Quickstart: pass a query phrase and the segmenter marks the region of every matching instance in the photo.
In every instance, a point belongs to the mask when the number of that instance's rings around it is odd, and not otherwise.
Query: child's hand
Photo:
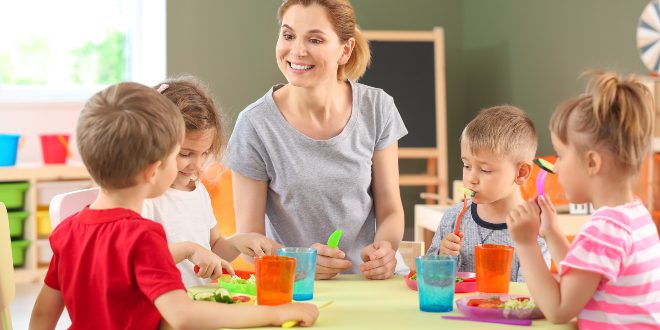
[[[365,277],[369,279],[386,279],[391,277],[395,270],[397,262],[395,256],[396,252],[389,241],[378,241],[363,248],[361,252],[361,257],[364,263],[358,266]]]
[[[442,255],[454,256],[458,256],[462,247],[464,243],[464,233],[460,231],[458,236],[451,232],[445,235],[440,243],[440,247],[439,254]]]
[[[263,235],[255,233],[245,233],[241,234],[236,234],[227,239],[235,248],[243,254],[253,257],[267,255],[276,255],[279,248],[283,247],[282,245],[270,239]]]
[[[230,263],[222,259],[217,255],[211,251],[197,245],[194,250],[189,260],[195,264],[194,270],[195,270],[197,276],[201,278],[207,278],[216,279],[222,275],[222,268],[225,268],[231,275],[235,274],[233,269]]]
[[[540,213],[541,211],[535,201],[531,200],[513,208],[506,220],[507,226],[510,234],[515,243],[523,245],[528,244],[537,244],[537,238],[540,227]]]
[[[537,197],[537,201],[539,206],[541,210],[540,219],[540,226],[539,235],[542,237],[546,237],[546,235],[560,232],[558,224],[557,215],[556,210],[551,200],[543,195]]]
[[[306,303],[290,303],[272,307],[274,311],[273,315],[274,317],[274,321],[272,325],[277,326],[289,321],[299,321],[298,325],[301,326],[308,327],[313,325],[318,317],[319,313],[317,305]]]
[[[352,267],[351,261],[343,259],[346,257],[344,252],[337,248],[331,248],[326,245],[315,243],[310,246],[317,249],[316,279],[329,279],[337,275],[337,274],[345,271]]]

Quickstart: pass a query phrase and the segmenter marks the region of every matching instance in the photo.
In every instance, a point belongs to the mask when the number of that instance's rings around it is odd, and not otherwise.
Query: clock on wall
[[[660,74],[660,0],[651,0],[644,9],[640,17],[637,32],[637,46],[642,61],[648,69],[656,74]]]

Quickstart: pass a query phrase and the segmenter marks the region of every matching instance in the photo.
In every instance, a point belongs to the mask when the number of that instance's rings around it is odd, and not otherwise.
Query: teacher
[[[263,96],[240,113],[228,145],[224,162],[233,172],[233,188],[238,232],[259,232],[287,246],[312,246],[318,250],[316,279],[329,279],[340,273],[362,273],[367,279],[385,279],[391,277],[398,266],[400,272],[406,272],[397,250],[404,231],[404,214],[399,190],[398,141],[407,131],[392,98],[382,90],[354,82],[364,74],[371,57],[367,42],[358,29],[353,8],[347,0],[290,0],[283,3],[278,12],[279,32],[276,48],[276,63],[289,83],[274,86]],[[326,239],[336,229],[342,229],[343,235],[338,249],[325,246]]]

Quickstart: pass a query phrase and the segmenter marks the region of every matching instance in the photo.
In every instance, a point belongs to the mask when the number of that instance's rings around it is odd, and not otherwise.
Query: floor
[[[19,330],[28,329],[30,318],[34,303],[43,283],[30,283],[28,284],[16,284],[16,296],[10,307],[12,321],[14,329]],[[56,329],[67,329],[71,324],[69,317],[65,310],[59,320]]]

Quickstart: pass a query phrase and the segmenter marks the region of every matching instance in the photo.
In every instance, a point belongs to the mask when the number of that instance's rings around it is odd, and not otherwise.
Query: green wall
[[[429,30],[436,25],[445,28],[449,158],[449,179],[460,179],[461,171],[458,137],[463,127],[481,108],[504,103],[519,106],[530,114],[539,132],[539,155],[552,153],[547,124],[554,107],[560,101],[584,90],[585,81],[577,79],[580,73],[591,68],[608,68],[624,73],[646,73],[636,49],[635,32],[639,15],[649,0],[405,0],[352,0],[362,29]],[[187,73],[197,75],[206,82],[227,115],[227,126],[232,127],[238,112],[261,96],[274,84],[285,81],[274,61],[274,49],[278,30],[275,16],[281,0],[167,0],[167,75]],[[419,188],[406,188],[402,190],[406,210],[407,228],[406,238],[411,239],[412,205],[419,202]],[[403,171],[421,168],[419,163],[402,164]]]
[[[539,154],[553,154],[547,123],[555,106],[563,100],[581,93],[586,85],[586,79],[578,79],[579,74],[587,70],[597,68],[615,70],[620,73],[630,73],[645,74],[646,70],[638,55],[635,38],[638,19],[648,0],[548,0],[544,1],[512,0],[468,0],[464,2],[463,29],[463,48],[465,73],[466,107],[474,115],[481,108],[502,103],[509,103],[520,107],[529,113],[536,124],[539,135]]]

